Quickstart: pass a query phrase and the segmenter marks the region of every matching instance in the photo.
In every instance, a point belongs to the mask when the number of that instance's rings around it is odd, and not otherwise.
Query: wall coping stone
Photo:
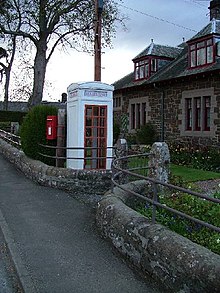
[[[20,170],[24,173],[26,177],[42,185],[60,189],[70,192],[75,197],[83,201],[94,205],[100,200],[103,195],[111,186],[111,174],[112,174],[110,170],[77,170],[66,168],[62,168],[50,166],[47,165],[42,162],[29,158],[20,150],[9,144],[2,139],[0,139],[0,153],[2,154],[12,163]]]

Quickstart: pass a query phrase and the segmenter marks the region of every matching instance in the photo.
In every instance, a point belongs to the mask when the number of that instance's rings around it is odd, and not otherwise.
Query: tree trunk
[[[9,92],[10,76],[11,71],[11,67],[7,67],[5,70],[5,75],[6,75],[5,79],[5,83],[4,90],[5,90],[4,97],[4,110],[8,111],[6,110],[8,110],[8,106]]]
[[[14,61],[16,50],[16,36],[12,37],[12,49],[10,61],[9,60],[8,66],[5,67],[5,74],[6,76],[4,90],[5,90],[4,97],[4,110],[8,110],[9,91],[10,81],[12,66]],[[7,58],[6,59],[7,61]]]
[[[34,82],[32,95],[29,99],[29,100],[28,104],[30,108],[41,103],[43,96],[43,91],[45,79],[46,69],[47,64],[46,53],[46,41],[41,43],[43,43],[44,44],[39,44],[36,54],[34,62]]]

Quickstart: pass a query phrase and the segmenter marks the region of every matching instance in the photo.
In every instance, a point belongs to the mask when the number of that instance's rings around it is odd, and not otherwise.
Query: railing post
[[[11,122],[11,129],[10,127],[11,131],[11,134],[13,134],[17,135],[19,130],[19,122]]]
[[[153,183],[153,202],[158,202],[158,191],[157,184],[155,183]],[[152,224],[155,224],[156,220],[156,212],[157,208],[154,204],[152,207]]]
[[[165,142],[155,142],[152,147],[151,152],[150,150],[151,155],[149,157],[149,161],[148,165],[149,169],[148,177],[150,177],[154,179],[163,183],[168,183],[169,170],[170,156],[168,146]],[[162,191],[163,187],[162,185],[158,186],[159,185],[153,182],[152,181],[153,187],[153,202],[157,202],[159,201],[158,194],[159,191]],[[154,224],[156,221],[156,212],[157,208],[154,204],[152,207],[152,223]]]
[[[120,138],[117,140],[116,147],[116,158],[127,157],[128,153],[128,145],[126,139],[122,138]],[[128,168],[128,159],[127,158],[120,160],[118,163],[118,167],[124,170]],[[119,184],[124,184],[128,182],[128,179],[126,174],[121,173],[119,177]]]

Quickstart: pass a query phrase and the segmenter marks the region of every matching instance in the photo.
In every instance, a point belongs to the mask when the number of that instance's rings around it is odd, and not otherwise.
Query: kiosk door
[[[107,136],[107,106],[95,105],[85,105],[85,122],[84,145],[85,150],[84,153],[84,169],[106,169],[106,158]]]

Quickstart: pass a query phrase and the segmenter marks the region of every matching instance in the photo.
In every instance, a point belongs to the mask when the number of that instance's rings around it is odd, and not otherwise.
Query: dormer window
[[[213,38],[208,38],[210,39],[202,40],[201,40],[192,44],[189,44],[189,67],[192,68],[208,65],[213,63],[214,61],[214,51]]]
[[[151,44],[134,58],[134,59],[131,60],[134,62],[134,79],[135,81],[144,80],[148,79],[161,68],[171,61],[175,59],[181,52],[183,48],[178,48],[167,46],[162,45],[154,44],[153,39],[151,43]]]
[[[157,59],[153,58],[147,58],[147,59],[135,62],[135,80],[140,80],[149,78],[151,75],[151,73],[153,73],[157,71]]]
[[[143,60],[141,61],[135,62],[135,80],[138,80],[147,78],[149,74],[149,63],[148,58],[147,60]]]

